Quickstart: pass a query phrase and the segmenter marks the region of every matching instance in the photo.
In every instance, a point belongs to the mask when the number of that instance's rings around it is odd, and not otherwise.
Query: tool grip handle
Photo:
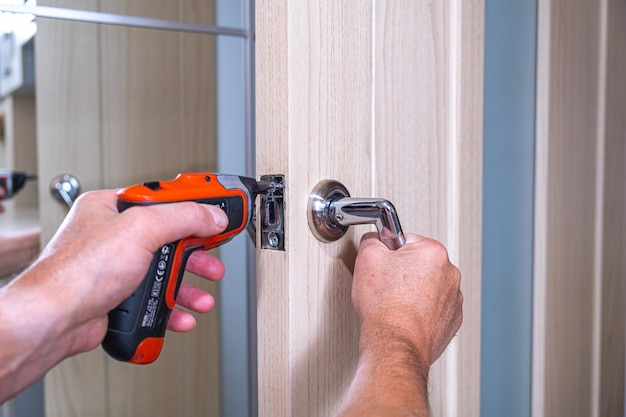
[[[107,333],[102,343],[104,350],[116,360],[140,364],[148,364],[157,359],[161,350],[168,321],[175,304],[176,299],[188,258],[194,250],[209,250],[227,242],[244,229],[251,217],[249,194],[240,177],[207,173],[180,174],[172,181],[146,183],[129,187],[118,192],[118,210],[122,212],[130,208],[186,201],[214,205],[222,208],[228,217],[228,225],[224,231],[216,235],[204,238],[191,236],[165,245],[155,252],[147,273],[137,290],[116,308],[109,313],[109,323]]]
[[[182,240],[165,245],[155,252],[146,276],[136,291],[116,308],[109,313],[109,323],[107,333],[102,343],[104,349],[109,355],[118,360],[140,364],[148,364],[157,359],[160,353],[168,320],[175,303],[187,260],[193,250],[200,249],[203,245],[189,245],[189,240]]]

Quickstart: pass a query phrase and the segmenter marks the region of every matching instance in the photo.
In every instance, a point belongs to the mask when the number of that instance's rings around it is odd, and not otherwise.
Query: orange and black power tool
[[[270,182],[260,181],[247,177],[209,173],[184,173],[178,175],[174,180],[161,182],[148,182],[141,185],[134,185],[118,191],[118,210],[121,212],[131,207],[186,201],[191,201],[219,206],[225,211],[229,220],[226,230],[219,234],[208,238],[189,237],[164,245],[156,252],[144,279],[134,293],[109,314],[109,322],[106,336],[102,343],[104,350],[115,359],[138,364],[148,364],[157,359],[162,348],[166,326],[177,296],[188,257],[195,250],[208,250],[226,243],[248,226],[252,222],[255,196],[265,192],[273,186]]]
[[[0,194],[0,200],[7,200],[11,198],[19,191],[20,191],[27,181],[37,179],[36,175],[23,172],[5,169],[0,169],[0,188],[2,192]]]

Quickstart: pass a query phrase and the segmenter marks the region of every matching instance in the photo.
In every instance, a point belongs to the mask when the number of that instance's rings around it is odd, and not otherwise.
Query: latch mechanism
[[[270,187],[268,191],[260,195],[260,219],[256,220],[260,227],[260,231],[261,249],[285,251],[285,244],[284,225],[285,220],[284,207],[284,175],[263,175],[260,179],[269,183]]]

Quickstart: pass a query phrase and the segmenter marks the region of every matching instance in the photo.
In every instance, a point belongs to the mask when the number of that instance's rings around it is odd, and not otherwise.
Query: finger
[[[360,251],[368,248],[375,249],[385,250],[389,251],[390,250],[380,239],[378,233],[374,232],[370,232],[364,234],[361,239],[359,250]],[[403,250],[408,250],[411,244],[419,243],[420,242],[427,238],[420,235],[412,234],[405,234],[405,245],[398,250],[406,249]]]
[[[364,234],[363,234],[361,238],[361,243],[367,242],[371,240],[379,240],[379,236],[377,232],[369,232]]]
[[[380,241],[378,233],[374,232],[369,232],[362,235],[360,243],[360,249],[364,249],[363,248],[371,245],[376,246],[380,245],[379,244],[384,246],[384,244]]]
[[[196,320],[194,316],[188,312],[182,310],[177,308],[174,308],[169,318],[167,326],[167,330],[178,332],[186,332],[190,331],[194,329],[196,325]]]
[[[189,202],[158,204],[142,207],[132,207],[124,211],[121,215],[126,216],[126,220],[137,230],[150,230],[149,239],[154,251],[165,243],[176,241],[189,236],[206,237],[215,235],[223,231],[228,224],[228,217],[219,207]]]
[[[421,235],[415,234],[407,233],[405,234],[406,244],[418,243],[430,238]]]
[[[154,233],[159,234],[170,241],[174,241],[189,236],[205,237],[214,235],[224,230],[228,224],[228,218],[224,211],[215,206],[190,202],[181,202],[177,203],[157,204],[139,207],[135,206],[125,210],[126,216],[139,220],[146,218],[151,224]],[[116,213],[118,212],[117,205],[118,198],[116,190],[95,190],[82,194],[77,200],[75,206],[89,205],[92,210],[102,206]],[[137,209],[141,210],[141,215],[137,215]]]
[[[187,261],[186,270],[194,274],[211,281],[218,281],[223,278],[225,271],[224,263],[217,258],[205,252],[196,250],[192,253]]]
[[[213,296],[205,291],[185,282],[182,282],[176,299],[176,303],[181,306],[199,313],[207,313],[214,307],[215,303]]]
[[[152,225],[159,224],[158,228],[153,228],[171,241],[192,235],[202,237],[214,235],[224,230],[228,224],[228,218],[224,211],[215,206],[190,202],[181,202],[177,203],[157,204],[140,207],[132,207],[124,212],[130,212],[132,216],[136,216],[135,210],[142,209],[142,217],[150,216]],[[117,205],[118,199],[116,190],[95,190],[82,194],[76,202],[76,206],[80,203],[93,205],[97,203],[117,213]]]

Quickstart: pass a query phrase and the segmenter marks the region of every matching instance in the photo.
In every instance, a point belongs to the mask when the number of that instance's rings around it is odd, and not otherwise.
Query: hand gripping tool
[[[164,245],[154,253],[152,261],[143,281],[133,294],[109,313],[109,322],[106,336],[102,343],[104,350],[115,359],[138,364],[148,364],[157,359],[162,348],[167,323],[175,302],[188,258],[194,250],[208,250],[226,243],[248,226],[252,226],[255,196],[272,189],[276,184],[247,177],[209,173],[181,173],[174,180],[149,182],[139,185],[134,185],[118,191],[118,210],[122,212],[132,207],[175,202],[190,201],[218,206],[224,210],[229,220],[228,226],[222,233],[206,238],[201,238],[192,236]]]

